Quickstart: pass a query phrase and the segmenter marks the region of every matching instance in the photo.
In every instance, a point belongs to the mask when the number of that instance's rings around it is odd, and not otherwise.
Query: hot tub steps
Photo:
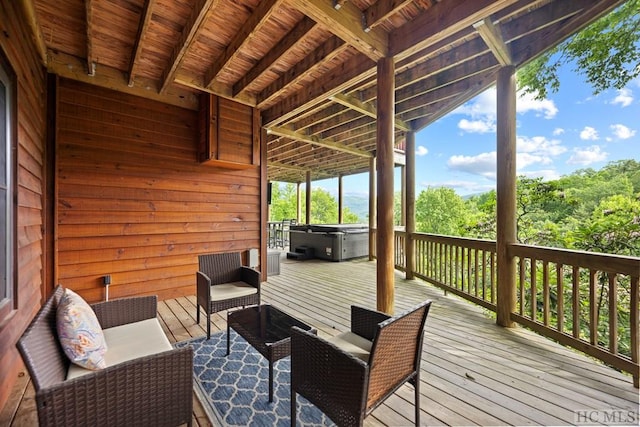
[[[303,260],[310,259],[314,257],[314,249],[310,247],[306,246],[296,246],[293,252],[287,252],[287,259]]]

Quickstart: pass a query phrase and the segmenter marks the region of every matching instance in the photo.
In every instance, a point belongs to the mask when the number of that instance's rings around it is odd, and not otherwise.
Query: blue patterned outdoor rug
[[[268,403],[268,361],[232,330],[230,355],[226,357],[226,332],[213,333],[208,341],[206,336],[174,344],[177,347],[192,346],[194,350],[194,378],[197,393],[213,425],[232,426],[290,426],[290,357],[282,359],[274,363],[274,385],[273,402]],[[298,394],[297,399],[297,424],[304,426],[335,426],[320,410]]]

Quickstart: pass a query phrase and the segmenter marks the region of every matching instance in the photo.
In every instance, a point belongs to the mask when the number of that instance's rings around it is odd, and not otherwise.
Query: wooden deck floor
[[[494,320],[480,308],[451,296],[418,280],[406,281],[402,273],[397,272],[395,294],[397,313],[422,300],[434,300],[427,322],[422,365],[421,401],[422,421],[425,425],[559,425],[611,423],[621,419],[638,426],[638,390],[633,388],[631,378],[523,328],[506,329],[496,326]],[[356,304],[375,309],[375,263],[364,260],[336,263],[317,260],[297,261],[282,259],[280,275],[271,277],[263,286],[263,302],[273,304],[317,328],[321,336],[329,336],[348,329],[350,304]],[[159,314],[166,332],[172,342],[180,341],[205,334],[204,323],[195,325],[195,296],[160,302]],[[368,426],[401,426],[413,424],[413,391],[411,386],[404,386],[365,421]],[[0,426],[31,426],[37,424],[31,383],[26,375],[20,378],[9,403],[0,414]],[[210,425],[202,408],[194,396],[194,426]],[[212,329],[226,329],[223,313],[212,316]]]

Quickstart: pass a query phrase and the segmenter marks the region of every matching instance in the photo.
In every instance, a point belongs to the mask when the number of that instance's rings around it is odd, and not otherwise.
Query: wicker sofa
[[[126,298],[93,304],[92,307],[106,336],[109,331],[126,329],[129,335],[128,340],[146,340],[146,344],[140,344],[120,362],[100,370],[74,373],[75,377],[68,379],[68,372],[75,367],[63,352],[56,332],[56,309],[64,290],[58,286],[36,315],[29,327],[24,332],[17,345],[34,383],[38,416],[40,426],[112,426],[121,425],[170,426],[184,424],[191,425],[193,400],[192,383],[193,351],[191,347],[174,349],[164,334],[138,337],[135,331],[147,331],[149,326],[157,330],[157,300],[156,296]],[[151,354],[140,347],[154,348],[162,351]]]

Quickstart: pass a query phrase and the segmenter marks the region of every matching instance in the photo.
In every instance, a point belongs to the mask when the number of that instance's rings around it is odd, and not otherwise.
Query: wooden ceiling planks
[[[268,179],[301,182],[309,170],[315,179],[368,171],[370,158],[375,151],[376,83],[376,60],[393,55],[396,65],[395,113],[397,146],[401,144],[404,132],[420,130],[491,85],[501,64],[520,66],[623,2],[618,0],[282,0],[25,0],[33,31],[49,71],[70,78],[196,110],[200,92],[208,92],[260,109],[263,127],[271,128],[267,142]]]

